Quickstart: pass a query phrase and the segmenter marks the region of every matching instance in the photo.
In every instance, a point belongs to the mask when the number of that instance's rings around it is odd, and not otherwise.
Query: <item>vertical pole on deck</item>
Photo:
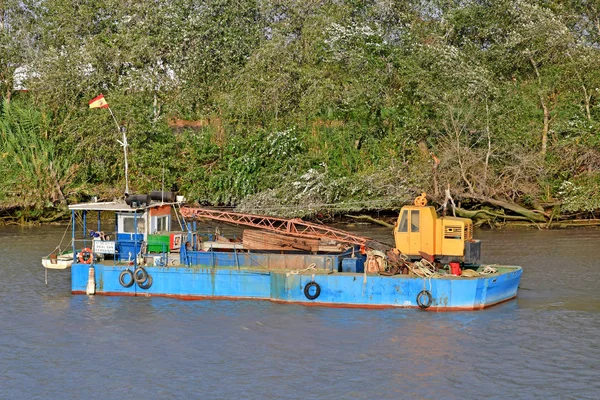
[[[76,252],[75,235],[76,231],[75,214],[75,210],[72,210],[71,220],[72,226],[72,239],[73,257],[73,261],[77,260],[76,259]]]
[[[193,235],[193,240],[192,247],[193,249],[197,249],[197,236],[195,235]],[[194,219],[193,224],[193,232],[197,232],[197,223]]]
[[[125,179],[126,188],[125,189],[125,197],[127,197],[129,193],[128,169],[128,165],[127,150],[128,144],[126,134],[126,127],[123,125],[119,125],[116,118],[109,105],[104,98],[103,94],[91,100],[89,103],[90,108],[107,108],[109,111],[116,125],[118,133],[122,133],[122,141],[117,139],[118,143],[123,147],[124,153]]]
[[[98,232],[102,231],[101,230],[101,213],[102,212],[98,211],[97,229]]]
[[[124,152],[125,179],[126,186],[125,191],[126,197],[129,193],[128,176],[128,167],[127,150],[128,144],[126,134],[126,130],[125,126],[120,126],[116,119],[116,118],[109,106],[108,109],[117,127],[119,133],[122,133],[122,141],[118,141],[123,148]]]
[[[137,267],[137,211],[135,211],[134,214],[134,225],[133,229],[134,231],[133,235],[134,245],[134,267],[138,268]]]
[[[187,238],[188,242],[192,243],[192,237],[191,224],[189,223],[187,223],[187,231],[188,229]]]
[[[86,245],[86,236],[87,238],[86,230],[86,226],[87,222],[86,221],[87,216],[87,212],[85,209],[83,212],[83,246],[85,249]]]
[[[235,241],[233,245],[234,248],[235,264],[238,270],[240,269],[239,261],[238,256],[237,249],[237,245]]]
[[[115,212],[114,231],[115,251],[114,258],[115,264],[116,266],[117,259],[121,259],[121,255],[118,249],[118,222],[119,214]],[[117,257],[117,253],[119,253],[119,257]]]

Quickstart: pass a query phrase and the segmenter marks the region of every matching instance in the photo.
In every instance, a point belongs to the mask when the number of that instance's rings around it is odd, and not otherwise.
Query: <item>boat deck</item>
[[[313,265],[308,265],[303,268],[286,268],[268,267],[264,265],[218,265],[194,264],[186,265],[181,263],[179,259],[179,254],[171,253],[166,264],[155,264],[152,258],[148,256],[146,262],[136,264],[130,261],[108,260],[96,260],[89,266],[98,265],[108,267],[112,266],[122,268],[133,268],[137,267],[152,268],[160,268],[166,270],[182,268],[187,268],[195,270],[217,269],[222,270],[255,271],[263,273],[271,271],[274,272],[283,272],[290,274],[329,275],[336,274],[340,275],[360,277],[367,276],[384,276],[387,278],[421,278],[434,279],[438,278],[464,280],[469,279],[477,279],[483,277],[493,277],[503,275],[523,269],[519,266],[501,265],[481,265],[476,268],[467,268],[472,273],[459,276],[452,275],[448,270],[441,270],[435,274],[430,276],[421,276],[413,273],[406,275],[401,274],[391,275],[382,275],[378,273],[356,272],[345,272],[327,268],[318,268]],[[483,273],[488,266],[494,268],[497,272],[489,273]],[[471,274],[474,272],[478,274]]]

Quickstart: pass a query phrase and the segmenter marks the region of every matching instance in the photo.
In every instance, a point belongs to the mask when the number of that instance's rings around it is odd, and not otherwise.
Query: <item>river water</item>
[[[485,262],[522,265],[525,269],[517,299],[479,312],[433,313],[410,309],[370,310],[309,307],[271,303],[267,301],[187,301],[158,298],[71,296],[69,271],[48,271],[47,282],[39,260],[57,245],[66,227],[53,226],[32,228],[0,227],[0,399],[435,399],[600,399],[600,230],[533,231],[529,230],[476,231],[482,241]],[[367,226],[359,228],[364,234],[389,241],[389,231]]]

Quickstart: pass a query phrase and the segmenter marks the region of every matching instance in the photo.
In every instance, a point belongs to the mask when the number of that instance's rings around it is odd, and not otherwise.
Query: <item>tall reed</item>
[[[76,166],[68,155],[60,154],[57,150],[58,146],[50,135],[43,113],[27,106],[20,105],[15,102],[4,102],[0,109],[0,153],[2,160],[0,167],[0,207],[7,208],[19,207],[37,210],[51,208],[65,204],[66,198],[73,189],[73,180],[76,170]]]

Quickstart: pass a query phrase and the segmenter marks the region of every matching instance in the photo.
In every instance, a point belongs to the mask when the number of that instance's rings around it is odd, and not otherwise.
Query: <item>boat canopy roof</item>
[[[160,202],[152,203],[146,206],[140,207],[131,207],[123,201],[118,202],[97,202],[74,204],[68,206],[69,210],[82,211],[101,211],[122,212],[143,211],[148,209],[157,208],[166,205],[171,205],[176,203],[166,203]]]

